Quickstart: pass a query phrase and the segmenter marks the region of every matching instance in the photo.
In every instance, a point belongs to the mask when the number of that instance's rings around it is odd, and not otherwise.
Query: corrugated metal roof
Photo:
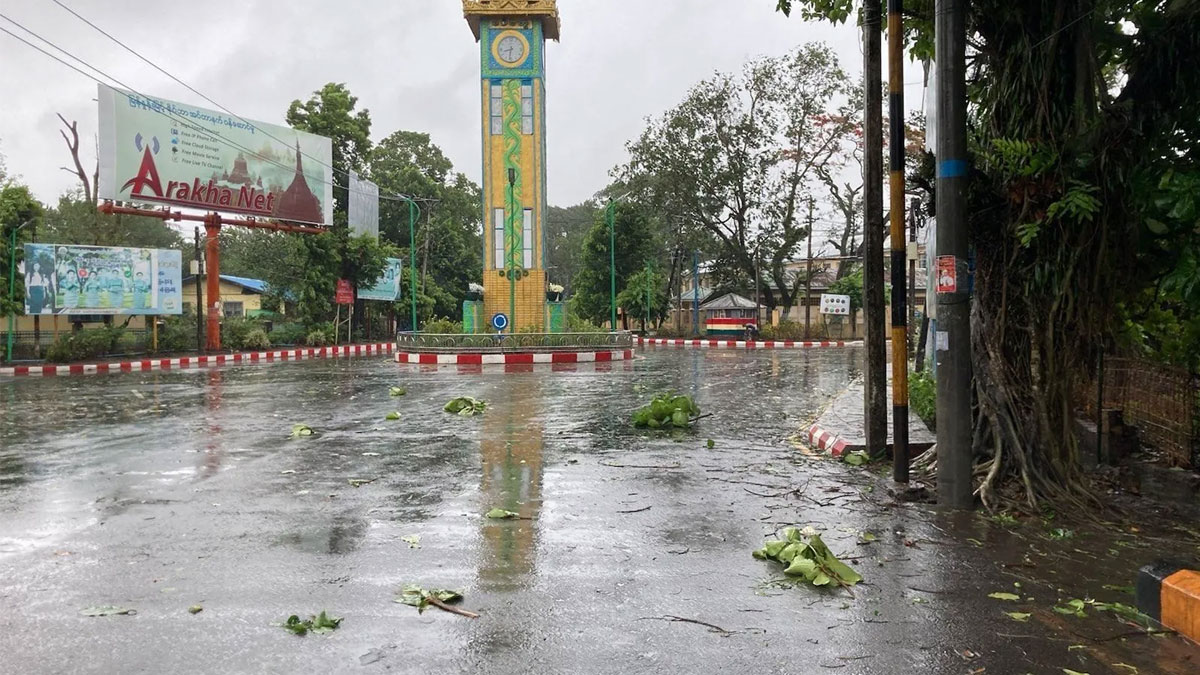
[[[731,292],[718,297],[701,305],[701,309],[707,310],[714,309],[755,309],[756,305],[753,301],[737,294]]]

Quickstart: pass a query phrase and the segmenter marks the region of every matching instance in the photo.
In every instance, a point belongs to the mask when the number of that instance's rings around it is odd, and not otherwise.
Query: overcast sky
[[[288,104],[331,81],[344,82],[371,113],[373,141],[399,129],[428,132],[461,171],[480,181],[479,56],[458,0],[274,0],[196,3],[131,0],[62,0],[66,4],[209,97],[245,118],[281,124]],[[859,33],[854,27],[803,22],[774,12],[775,0],[559,0],[563,39],[547,47],[549,202],[565,206],[587,199],[607,183],[609,169],[625,160],[624,143],[639,133],[647,116],[659,114],[679,101],[692,85],[717,71],[734,71],[753,56],[782,54],[807,41],[830,43],[847,71],[858,78],[862,67]],[[80,123],[90,172],[96,123],[95,83],[0,32],[0,147],[10,174],[19,175],[43,201],[52,202],[76,181],[59,167],[69,164],[55,112]],[[207,107],[205,102],[107,39],[49,0],[0,0],[0,11],[138,91]],[[906,64],[906,107],[920,108],[922,72],[918,64]],[[1,18],[0,26],[22,33]]]

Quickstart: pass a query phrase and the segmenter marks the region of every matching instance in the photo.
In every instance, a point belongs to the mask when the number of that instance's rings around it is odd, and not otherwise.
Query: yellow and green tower
[[[481,67],[483,164],[484,282],[483,323],[499,312],[508,315],[512,330],[546,330],[546,280],[543,223],[547,207],[546,175],[545,68],[545,41],[559,39],[559,18],[555,0],[463,0],[464,15],[480,45]]]

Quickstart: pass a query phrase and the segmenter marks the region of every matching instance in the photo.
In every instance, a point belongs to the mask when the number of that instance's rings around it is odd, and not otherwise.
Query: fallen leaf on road
[[[768,540],[763,548],[753,552],[754,558],[774,560],[785,565],[785,574],[792,576],[801,576],[815,586],[835,585],[845,587],[850,587],[862,580],[862,576],[846,564],[837,559],[815,531],[808,528],[802,530],[792,527],[783,530],[783,540]]]
[[[299,437],[310,436],[314,434],[314,430],[306,424],[294,424],[292,430],[291,437]]]
[[[713,439],[709,438],[710,439],[707,439],[706,445],[708,449],[713,449],[715,446],[715,442]]]
[[[420,539],[419,535],[408,535],[401,537],[401,541],[409,544],[410,548],[420,548]]]
[[[1019,601],[1021,597],[1013,593],[1003,592],[995,592],[987,595],[990,598],[1007,601]]]
[[[301,620],[298,615],[290,615],[281,626],[295,634],[303,636],[310,631],[317,634],[327,633],[338,628],[343,619],[339,617],[329,617],[324,609],[320,614],[309,619]]]
[[[396,411],[393,411],[386,414],[385,419],[394,421],[400,419],[400,413]]]
[[[1086,673],[1069,669],[1067,668],[1062,668],[1063,673],[1066,675],[1091,675],[1088,673]]]
[[[188,608],[188,612],[192,614],[196,614],[202,611],[203,607],[200,605],[193,605]]]
[[[1030,613],[1014,612],[1005,612],[1006,615],[1015,620],[1021,622],[1027,622],[1031,615]]]
[[[403,396],[407,393],[405,388],[396,386],[392,386],[394,387],[390,387],[389,392],[390,396],[395,397]]]
[[[485,517],[492,519],[510,519],[519,517],[518,513],[498,508],[493,508],[485,514]]]
[[[1128,670],[1136,674],[1139,672],[1137,667],[1133,666],[1123,663],[1115,663],[1111,665],[1115,668],[1123,668]]]

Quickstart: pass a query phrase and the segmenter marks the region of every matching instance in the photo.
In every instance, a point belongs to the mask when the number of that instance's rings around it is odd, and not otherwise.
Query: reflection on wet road
[[[963,672],[967,666],[1018,663],[1021,672],[1061,672],[1057,666],[1079,669],[1078,655],[1053,642],[1023,643],[1016,657],[996,635],[1012,629],[1011,620],[987,604],[985,588],[1013,582],[990,571],[973,546],[919,545],[965,537],[1000,546],[1006,536],[975,517],[961,524],[919,507],[895,507],[875,498],[875,478],[800,454],[787,440],[860,370],[861,351],[852,348],[791,352],[647,350],[636,362],[505,369],[398,366],[383,359],[316,361],[259,367],[0,382],[0,649],[13,672],[293,672],[313,669],[411,672],[812,672],[836,666],[839,672]],[[792,523],[817,525],[835,550],[852,559],[868,579],[856,597],[783,587],[776,571],[748,554],[772,532]],[[693,395],[710,417],[685,434],[635,432],[627,423],[631,410],[666,389]],[[391,601],[403,583],[462,589],[478,621],[416,609]],[[346,618],[333,635],[297,638],[271,624],[291,614],[324,610]],[[461,394],[489,401],[485,415],[464,419],[441,412],[444,402]],[[1154,657],[1167,672],[1189,652],[1172,641],[1158,640]],[[80,608],[108,604],[135,607],[137,616],[81,618]],[[492,507],[516,512],[516,520],[484,519]],[[312,425],[314,437],[289,438],[294,423]],[[721,626],[724,634],[668,617],[692,618]],[[869,548],[858,545],[860,531],[880,536]],[[409,395],[391,399],[388,387],[405,385]],[[913,603],[913,586],[935,593]]]

